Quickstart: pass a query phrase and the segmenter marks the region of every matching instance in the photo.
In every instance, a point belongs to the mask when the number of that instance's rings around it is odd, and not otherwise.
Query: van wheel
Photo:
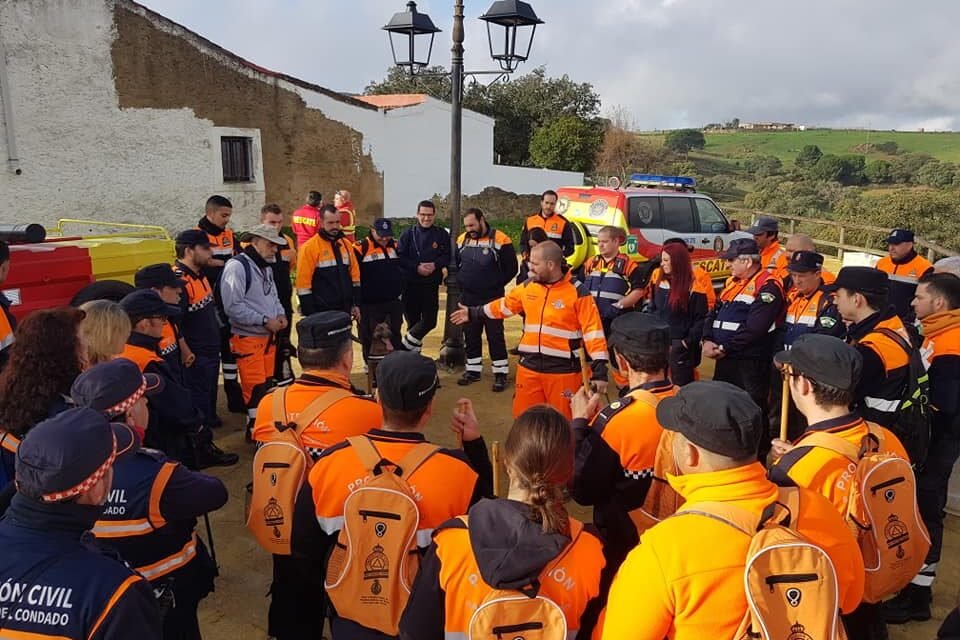
[[[106,300],[118,302],[136,288],[125,282],[117,280],[104,280],[89,284],[76,293],[70,302],[71,306],[77,307],[87,302],[95,300]]]

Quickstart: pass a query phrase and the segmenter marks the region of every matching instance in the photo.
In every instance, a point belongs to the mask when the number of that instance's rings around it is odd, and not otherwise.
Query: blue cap
[[[124,424],[110,423],[102,413],[88,408],[72,408],[40,423],[31,429],[18,447],[15,470],[18,492],[28,498],[45,502],[62,502],[71,500],[87,492],[102,478],[116,459],[135,450],[137,439],[132,429]]]
[[[760,247],[755,240],[746,238],[738,238],[732,240],[726,252],[720,257],[726,260],[733,260],[741,256],[760,256]]]
[[[389,219],[383,218],[379,218],[374,221],[373,228],[380,237],[393,237],[393,228],[392,223]]]
[[[103,413],[109,418],[122,417],[141,397],[153,395],[163,390],[165,383],[160,376],[150,373],[141,373],[139,367],[131,361],[124,358],[118,358],[94,366],[80,374],[73,383],[71,390],[71,397],[77,406],[90,408]]]
[[[203,231],[199,229],[189,229],[180,232],[175,239],[175,244],[193,247],[194,246],[201,245],[210,246],[210,241],[208,235]]]
[[[181,309],[176,306],[167,304],[154,289],[138,289],[125,296],[119,303],[125,312],[132,318],[151,316],[162,316],[166,317],[177,316],[181,314]]]
[[[787,269],[792,272],[807,273],[815,272],[821,270],[825,258],[819,253],[811,251],[797,251],[792,254]]]
[[[756,221],[756,223],[747,229],[746,232],[752,235],[757,235],[763,233],[777,233],[779,230],[779,225],[778,220],[770,216],[759,216]]]
[[[885,244],[899,244],[907,242],[915,242],[915,236],[913,230],[899,228],[897,229],[893,229],[890,234],[886,239]]]

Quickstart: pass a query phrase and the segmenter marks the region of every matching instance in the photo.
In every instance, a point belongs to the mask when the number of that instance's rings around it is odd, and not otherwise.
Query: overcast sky
[[[602,98],[605,115],[616,106],[626,107],[640,130],[697,126],[738,117],[743,121],[781,121],[812,125],[910,129],[960,129],[960,40],[955,33],[960,20],[959,0],[530,0],[544,24],[538,29],[530,60],[521,70],[544,64],[550,76],[568,75],[575,81],[592,83]],[[143,4],[253,62],[335,90],[359,93],[369,81],[382,78],[392,60],[386,33],[380,30],[394,12],[405,10],[405,0],[140,0]],[[476,19],[494,0],[467,0],[467,69],[490,68],[484,24]],[[453,0],[420,0],[418,9],[429,14],[440,29],[431,63],[448,63]]]

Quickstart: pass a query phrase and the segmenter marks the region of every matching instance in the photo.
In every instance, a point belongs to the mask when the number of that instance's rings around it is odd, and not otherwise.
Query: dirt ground
[[[200,605],[200,619],[204,637],[208,640],[262,640],[266,639],[267,594],[271,577],[270,557],[258,547],[247,533],[243,519],[245,486],[249,481],[253,449],[243,441],[243,416],[229,414],[221,405],[225,425],[216,431],[217,442],[223,449],[241,454],[241,462],[232,468],[212,470],[228,485],[230,500],[225,507],[210,516],[221,574],[217,582],[217,590]],[[467,387],[456,386],[460,372],[439,372],[442,386],[436,397],[434,417],[427,431],[429,440],[445,446],[456,447],[456,441],[449,429],[449,419],[459,398],[466,397],[473,401],[487,446],[496,440],[503,441],[512,421],[510,416],[511,390],[498,394],[490,392],[492,377],[489,371],[489,361],[485,361],[484,380]],[[947,521],[947,528],[934,598],[934,619],[929,622],[890,627],[892,639],[898,640],[935,638],[940,622],[960,600],[960,519],[951,515]],[[435,357],[439,351],[443,323],[427,339],[424,354]],[[362,373],[359,346],[355,349],[354,385],[366,389],[366,376]],[[519,337],[519,322],[507,322],[508,345],[515,345]],[[589,511],[572,504],[571,511],[579,517],[589,519]],[[701,373],[709,380],[711,371],[706,367]],[[511,358],[513,368],[516,358]]]

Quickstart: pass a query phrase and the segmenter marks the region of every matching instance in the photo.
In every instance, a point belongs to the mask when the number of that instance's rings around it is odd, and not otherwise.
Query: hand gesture
[[[601,400],[600,394],[591,392],[585,387],[581,387],[571,399],[571,410],[573,419],[580,418],[591,420],[599,412]]]
[[[772,439],[772,446],[771,450],[775,457],[779,458],[793,449],[794,445],[778,438]]]
[[[358,306],[352,306],[350,311],[352,320],[360,322],[361,317],[361,313]]]
[[[464,442],[468,442],[476,440],[481,437],[478,422],[473,409],[472,402],[468,399],[462,398],[457,401],[457,406],[454,410],[451,421],[451,430],[458,435],[458,438]]]
[[[283,325],[281,322],[281,317],[276,317],[268,319],[268,320],[265,326],[270,333],[276,333],[283,329]],[[285,316],[283,320],[285,323]]]
[[[468,308],[462,304],[458,303],[458,309],[450,314],[450,321],[456,325],[462,325],[469,322],[469,312]]]

